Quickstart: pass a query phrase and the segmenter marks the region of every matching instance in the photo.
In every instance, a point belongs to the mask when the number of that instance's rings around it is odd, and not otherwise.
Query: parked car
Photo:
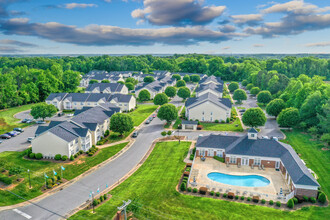
[[[149,117],[149,119],[147,120],[152,121],[153,119],[153,117]]]
[[[246,110],[247,109],[241,109],[238,111],[244,113]]]
[[[153,114],[152,117],[155,118],[156,118],[156,114]]]
[[[148,120],[144,123],[146,124],[150,124],[150,120]]]
[[[21,128],[14,128],[13,130],[21,133],[25,131]]]
[[[73,115],[75,114],[71,113],[66,115],[69,117],[75,116]]]
[[[0,145],[2,142],[2,140],[0,140]]]
[[[56,115],[59,117],[60,117],[64,115],[64,114],[65,113],[61,112]]]
[[[27,142],[31,143],[34,138],[35,137],[28,137],[27,140]]]
[[[133,131],[132,137],[135,138],[138,136],[138,132],[136,130],[134,133]]]
[[[10,135],[6,134],[2,134],[1,136],[0,134],[0,138],[3,139],[9,139],[12,137]]]
[[[262,139],[269,139],[269,137],[267,136],[262,136]]]
[[[46,122],[42,120],[40,120],[35,123],[39,124],[45,124]]]
[[[28,120],[32,120],[30,119],[24,119],[20,122],[23,123],[27,123]]]
[[[12,132],[8,132],[5,134],[12,136],[10,137],[14,137],[18,135],[17,132],[11,131]]]

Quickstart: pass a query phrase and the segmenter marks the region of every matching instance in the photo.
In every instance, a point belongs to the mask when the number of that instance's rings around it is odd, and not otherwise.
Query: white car
[[[28,137],[27,140],[27,142],[31,143],[34,138],[35,137]]]

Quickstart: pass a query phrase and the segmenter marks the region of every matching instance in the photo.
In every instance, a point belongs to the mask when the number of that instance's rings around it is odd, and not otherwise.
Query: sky
[[[0,54],[174,54],[193,53],[216,54],[283,53],[330,53],[330,0],[295,0],[291,1],[279,0],[275,1],[253,0],[0,0]]]

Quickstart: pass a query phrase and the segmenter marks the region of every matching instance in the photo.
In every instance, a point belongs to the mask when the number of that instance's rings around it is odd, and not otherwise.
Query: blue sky
[[[221,54],[240,53],[330,53],[330,1],[311,0],[305,1],[297,0],[289,1],[235,0],[0,0],[0,54],[115,54],[138,53],[142,54],[195,53]]]

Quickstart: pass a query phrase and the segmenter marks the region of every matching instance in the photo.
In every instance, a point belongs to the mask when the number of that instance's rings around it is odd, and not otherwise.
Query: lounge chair
[[[244,190],[243,195],[246,195],[247,193],[247,191],[245,191]]]
[[[262,169],[260,164],[258,167],[259,171],[260,170]]]
[[[228,168],[229,166],[229,162],[227,160],[226,165]]]
[[[252,163],[251,168],[252,169],[254,169],[254,165]]]
[[[262,170],[266,170],[265,169],[264,165],[261,165]]]
[[[241,166],[240,162],[239,164],[238,162],[237,167],[240,168]]]

